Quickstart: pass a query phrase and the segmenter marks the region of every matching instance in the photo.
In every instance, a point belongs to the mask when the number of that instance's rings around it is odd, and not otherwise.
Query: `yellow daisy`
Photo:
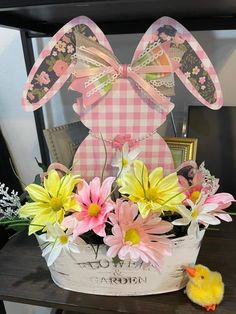
[[[78,177],[71,174],[67,174],[61,178],[58,174],[56,170],[51,170],[48,174],[47,178],[44,178],[43,186],[35,184],[30,184],[25,188],[33,202],[27,203],[19,209],[19,213],[20,217],[24,218],[28,218],[32,219],[29,228],[29,235],[43,229],[44,232],[46,229],[46,224],[49,223],[53,224],[56,222],[61,223],[64,217],[65,212],[71,210],[80,210],[80,207],[77,202],[73,195],[73,191],[76,185],[79,181]]]
[[[184,194],[180,192],[180,187],[178,183],[178,178],[176,173],[173,173],[165,177],[164,176],[162,167],[155,168],[149,175],[146,167],[142,161],[136,160],[134,163],[134,167],[133,172],[125,173],[120,182],[122,187],[119,189],[119,193],[128,195],[130,200],[137,203],[140,213],[143,218],[147,217],[150,211],[159,211],[159,212],[172,210],[173,212],[178,204],[179,206],[185,198]]]

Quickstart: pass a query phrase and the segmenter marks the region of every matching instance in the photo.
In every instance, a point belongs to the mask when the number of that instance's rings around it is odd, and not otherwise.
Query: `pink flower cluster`
[[[113,201],[110,198],[111,186],[115,179],[114,177],[109,177],[105,179],[101,186],[100,178],[96,177],[88,184],[84,179],[82,188],[77,191],[76,198],[81,208],[81,212],[76,212],[71,215],[64,218],[62,225],[67,228],[72,232],[74,237],[76,237],[90,230],[92,230],[98,235],[102,237],[106,236],[105,229],[105,225],[107,220],[108,214],[114,207]]]

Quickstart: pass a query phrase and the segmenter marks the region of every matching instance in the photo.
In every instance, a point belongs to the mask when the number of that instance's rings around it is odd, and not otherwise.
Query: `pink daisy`
[[[168,222],[160,220],[162,219],[156,214],[152,214],[144,219],[137,213],[139,213],[137,205],[129,201],[117,200],[115,209],[115,213],[109,213],[109,219],[112,225],[112,235],[109,235],[104,238],[104,243],[110,247],[107,252],[107,256],[112,257],[118,256],[121,260],[130,259],[135,262],[141,260],[145,263],[149,263],[156,268],[160,269],[164,262],[164,258],[171,255],[172,246],[172,242],[163,234],[171,230],[173,226]]]
[[[217,208],[213,211],[212,212],[213,215],[227,222],[231,222],[232,220],[231,216],[223,210],[233,205],[232,204],[232,202],[235,202],[235,200],[233,196],[231,194],[227,193],[218,193],[214,195],[208,195],[210,196],[206,197],[204,204],[217,204]]]
[[[75,196],[81,208],[81,211],[73,213],[71,216],[66,217],[63,221],[63,226],[69,229],[73,232],[73,236],[76,237],[92,229],[97,235],[104,237],[105,235],[105,224],[107,220],[108,214],[114,207],[114,202],[110,199],[109,195],[111,191],[111,186],[115,179],[114,177],[109,177],[105,179],[101,186],[100,178],[96,177],[89,184],[85,181],[83,181],[83,186],[77,192]]]

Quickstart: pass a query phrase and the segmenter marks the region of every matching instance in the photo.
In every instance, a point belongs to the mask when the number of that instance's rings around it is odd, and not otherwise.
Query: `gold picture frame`
[[[191,138],[171,137],[163,137],[167,144],[172,154],[172,155],[174,162],[175,168],[176,168],[183,162],[189,160],[196,160],[197,145],[198,141],[196,138]]]

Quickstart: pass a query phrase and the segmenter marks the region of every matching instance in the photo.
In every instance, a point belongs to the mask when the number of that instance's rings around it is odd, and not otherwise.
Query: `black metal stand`
[[[45,129],[45,125],[42,108],[38,108],[34,113],[34,116],[36,127],[38,138],[41,155],[42,161],[43,164],[47,166],[50,164],[50,160],[49,153],[45,138],[44,139],[43,129]],[[27,31],[20,30],[21,36],[21,38],[26,68],[27,74],[28,75],[31,69],[35,62],[31,36],[30,38]]]

